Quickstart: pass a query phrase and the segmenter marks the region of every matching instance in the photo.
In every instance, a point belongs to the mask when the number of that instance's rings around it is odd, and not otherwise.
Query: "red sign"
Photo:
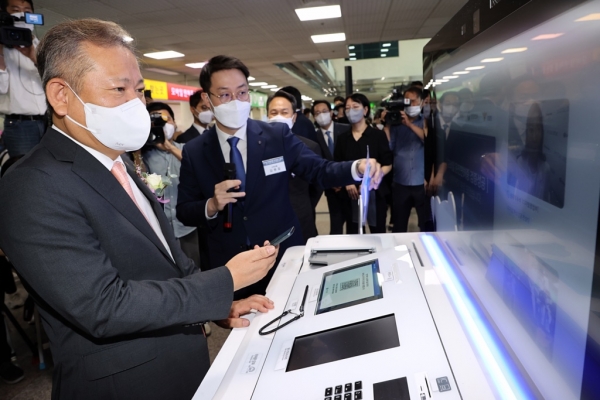
[[[180,85],[169,83],[167,83],[168,96],[168,100],[180,100],[185,101],[189,100],[189,97],[201,88],[196,87]]]

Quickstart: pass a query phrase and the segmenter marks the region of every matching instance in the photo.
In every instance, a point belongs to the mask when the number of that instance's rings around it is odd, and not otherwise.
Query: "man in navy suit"
[[[236,254],[256,244],[272,239],[293,226],[300,232],[299,222],[291,207],[288,188],[290,172],[310,182],[316,183],[325,188],[350,184],[360,180],[366,168],[366,159],[353,162],[334,163],[319,157],[305,146],[284,124],[270,124],[249,119],[250,105],[247,79],[249,75],[247,67],[238,59],[225,56],[215,56],[204,66],[200,75],[200,84],[213,109],[217,125],[208,130],[199,138],[184,146],[177,209],[177,218],[186,225],[206,225],[209,233],[210,267],[216,267]],[[237,292],[234,297],[242,298],[249,293],[264,293],[273,271],[256,284]],[[223,210],[229,203],[233,203],[233,229],[228,233],[223,226],[224,214]],[[288,247],[302,244],[302,235],[296,234],[281,245],[279,255],[283,254]],[[381,181],[381,166],[371,160],[371,170],[374,188]],[[236,165],[237,179],[225,179],[224,165],[227,161]]]
[[[129,34],[116,24],[92,19],[61,22],[48,31],[38,49],[38,64],[53,122],[39,144],[10,169],[0,182],[0,247],[10,259],[36,303],[50,342],[54,363],[52,399],[155,399],[186,400],[192,397],[210,365],[207,344],[200,321],[228,319],[224,323],[233,326],[248,326],[249,321],[238,317],[252,309],[267,311],[273,304],[262,296],[232,303],[234,290],[258,281],[276,261],[276,248],[268,246],[240,254],[222,267],[203,272],[184,254],[156,197],[136,174],[122,154],[142,147],[150,132],[150,118],[143,103],[144,83],[132,43],[122,40]]]
[[[316,131],[317,135],[317,142],[321,148],[324,157],[328,160],[333,161],[334,148],[338,137],[343,133],[351,131],[351,126],[333,121],[333,114],[330,103],[326,100],[315,100],[312,106],[311,111],[319,127]],[[342,211],[341,198],[344,194],[339,187],[325,190],[330,217],[330,234],[343,234],[343,229],[345,221]]]

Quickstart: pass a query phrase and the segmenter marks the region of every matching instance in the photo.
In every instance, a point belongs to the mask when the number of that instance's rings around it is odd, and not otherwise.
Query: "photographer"
[[[200,256],[198,234],[195,227],[184,226],[176,217],[176,210],[180,169],[183,144],[176,143],[173,139],[177,130],[173,111],[169,105],[161,102],[153,102],[146,107],[150,114],[160,114],[165,123],[163,127],[164,141],[146,145],[143,150],[142,155],[150,173],[168,177],[172,182],[164,189],[164,199],[169,201],[164,204],[164,211],[174,231],[175,237],[179,239],[183,252],[199,266],[201,265]]]
[[[394,156],[393,171],[393,232],[407,232],[409,215],[414,206],[417,211],[419,227],[423,232],[426,219],[425,202],[424,144],[427,134],[427,129],[421,116],[422,98],[422,90],[417,87],[410,87],[404,94],[404,101],[405,107],[399,113],[401,121],[396,121],[389,111],[385,114],[386,124],[385,131],[389,135],[390,145]]]
[[[5,115],[3,138],[4,143],[11,157],[25,154],[39,142],[45,130],[45,121],[44,117],[47,107],[43,88],[37,68],[36,50],[39,40],[34,37],[32,43],[28,46],[20,46],[10,47],[0,43],[0,113]],[[1,11],[9,13],[13,18],[23,18],[24,14],[33,12],[32,0],[2,0],[0,4]],[[33,31],[33,26],[22,21],[14,21],[14,28],[26,28]]]

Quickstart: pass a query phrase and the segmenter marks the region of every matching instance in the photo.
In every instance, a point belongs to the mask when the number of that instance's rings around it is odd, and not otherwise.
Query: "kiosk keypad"
[[[325,389],[325,400],[332,400],[332,395],[334,395],[333,400],[362,400],[362,381],[355,381],[353,390],[353,383],[347,383],[344,385],[338,385],[334,387],[329,387]],[[354,389],[354,396],[351,394]]]

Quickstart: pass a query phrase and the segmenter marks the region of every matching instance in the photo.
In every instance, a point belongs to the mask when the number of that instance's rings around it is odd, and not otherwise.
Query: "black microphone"
[[[224,216],[223,227],[225,232],[231,232],[233,227],[233,203],[228,203],[224,209]],[[224,163],[224,180],[232,180],[236,179],[236,167],[234,163]],[[233,188],[228,190],[228,192],[236,191]]]

